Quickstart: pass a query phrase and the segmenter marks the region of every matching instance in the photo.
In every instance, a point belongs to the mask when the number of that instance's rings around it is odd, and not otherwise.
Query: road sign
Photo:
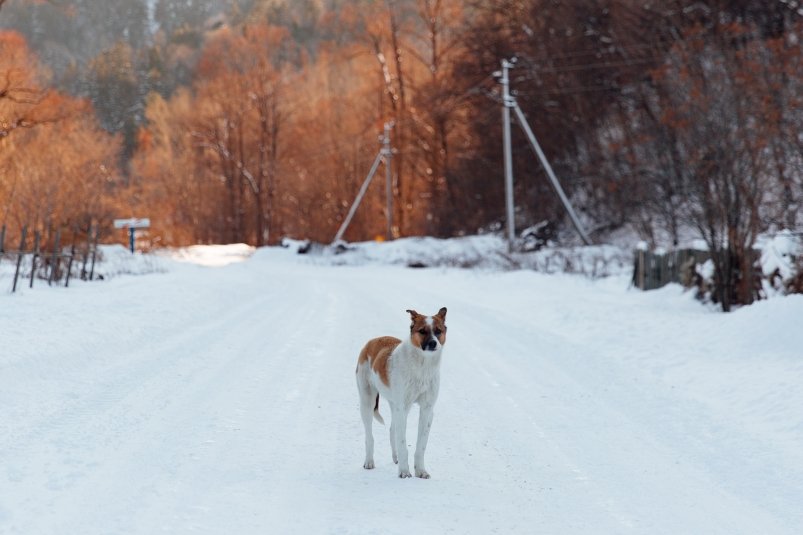
[[[151,227],[149,218],[131,218],[127,219],[114,219],[114,227],[118,229],[127,229],[129,237],[129,248],[132,254],[135,250],[135,235],[136,229],[143,229]]]
[[[114,228],[123,229],[123,228],[130,229],[135,229],[150,228],[150,222],[149,218],[131,218],[127,219],[114,219]]]

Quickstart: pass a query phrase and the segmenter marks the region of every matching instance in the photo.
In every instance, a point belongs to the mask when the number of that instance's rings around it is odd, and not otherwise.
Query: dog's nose
[[[433,351],[435,350],[437,346],[437,342],[434,340],[429,340],[426,345],[425,349],[428,350]]]

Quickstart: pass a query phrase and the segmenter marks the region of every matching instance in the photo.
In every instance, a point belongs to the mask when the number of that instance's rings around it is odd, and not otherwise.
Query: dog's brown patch
[[[433,327],[434,333],[436,337],[441,345],[445,344],[447,328],[445,324],[446,309],[445,307],[440,309],[439,313],[432,317],[433,319]]]
[[[430,331],[430,327],[427,323],[427,316],[420,314],[414,310],[406,310],[411,316],[411,324],[410,328],[411,332],[411,342],[415,347],[420,348],[425,341],[429,339]]]
[[[374,372],[378,374],[383,383],[389,386],[389,366],[390,356],[393,351],[401,342],[398,338],[387,336],[383,336],[371,340],[365,345],[360,354],[358,361],[358,365],[366,362],[370,365]]]

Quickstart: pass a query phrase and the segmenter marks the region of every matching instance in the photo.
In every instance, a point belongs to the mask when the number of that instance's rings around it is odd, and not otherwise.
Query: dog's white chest
[[[404,401],[408,404],[416,402],[434,402],[438,395],[440,373],[439,368],[440,355],[423,359],[403,353],[393,365],[392,381],[397,384],[392,385],[393,389],[403,393]]]

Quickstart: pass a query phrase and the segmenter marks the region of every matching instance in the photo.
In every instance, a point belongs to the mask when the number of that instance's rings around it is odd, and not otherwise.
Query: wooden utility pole
[[[506,210],[507,230],[508,252],[512,252],[514,248],[515,232],[513,178],[510,115],[510,109],[514,104],[509,92],[509,83],[508,70],[513,67],[513,62],[506,60],[502,60],[501,64],[502,68],[500,82],[503,89],[503,144]]]

